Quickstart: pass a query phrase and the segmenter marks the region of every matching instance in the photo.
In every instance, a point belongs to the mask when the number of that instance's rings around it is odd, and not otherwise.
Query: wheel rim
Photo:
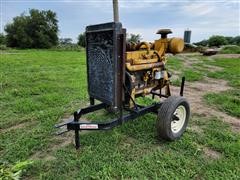
[[[171,123],[171,128],[172,132],[177,133],[181,130],[184,125],[186,118],[186,109],[183,105],[179,105],[181,106],[178,106],[173,115],[174,115],[180,120],[177,120],[173,119]]]

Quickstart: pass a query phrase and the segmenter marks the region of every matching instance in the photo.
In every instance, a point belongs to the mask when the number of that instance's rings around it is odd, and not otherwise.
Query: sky
[[[240,35],[240,0],[119,0],[119,5],[120,21],[127,30],[128,33],[141,34],[143,40],[148,41],[152,41],[160,37],[156,33],[158,29],[165,28],[170,28],[173,32],[172,37],[183,37],[184,30],[190,29],[192,32],[191,42],[196,42],[208,38],[213,35],[235,36]],[[59,37],[64,38],[72,38],[76,42],[79,34],[85,31],[85,27],[88,25],[98,24],[113,21],[112,0],[0,0],[0,23],[1,25],[0,32],[4,32],[4,26],[8,23],[12,22],[13,17],[18,16],[23,12],[27,13],[29,9],[33,8],[43,10],[51,10],[57,13],[57,17],[59,21]]]

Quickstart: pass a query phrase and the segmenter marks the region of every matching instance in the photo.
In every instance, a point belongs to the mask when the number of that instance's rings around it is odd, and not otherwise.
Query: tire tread
[[[157,131],[159,138],[172,141],[180,137],[177,137],[173,136],[173,134],[171,130],[171,117],[175,110],[177,106],[181,103],[186,103],[188,109],[186,109],[187,111],[186,123],[188,123],[190,112],[189,104],[185,98],[181,96],[171,96],[165,100],[160,108],[159,107],[157,122]],[[181,135],[183,132],[179,134]],[[185,129],[184,130],[185,132]]]

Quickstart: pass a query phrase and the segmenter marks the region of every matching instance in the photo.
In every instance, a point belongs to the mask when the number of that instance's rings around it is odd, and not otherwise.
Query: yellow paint
[[[173,38],[169,39],[169,48],[171,53],[176,54],[182,52],[184,48],[184,43],[183,39],[179,38]]]
[[[127,70],[131,71],[131,72],[135,71],[146,70],[154,68],[160,67],[164,64],[162,62],[159,62],[155,63],[147,64],[133,65],[129,64],[131,63],[126,63],[126,66]]]
[[[141,87],[134,87],[131,92],[131,96],[134,100],[136,94],[140,94],[145,96],[151,92],[154,87],[154,90],[164,88],[165,86],[165,91],[166,95],[170,95],[169,79],[167,71],[163,67],[167,62],[166,53],[170,53],[175,54],[182,52],[184,47],[184,43],[183,39],[179,38],[169,38],[163,35],[161,39],[155,40],[154,43],[143,42],[135,44],[131,44],[128,46],[129,51],[126,52],[126,70],[132,73],[139,71],[145,71],[141,78],[142,82]],[[157,71],[161,72],[162,79],[158,80],[155,79],[155,72]],[[130,107],[131,109],[134,105],[130,99]],[[134,74],[132,76],[136,77]]]

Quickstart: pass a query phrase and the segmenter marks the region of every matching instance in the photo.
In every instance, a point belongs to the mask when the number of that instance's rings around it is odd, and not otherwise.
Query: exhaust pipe
[[[114,22],[119,22],[119,13],[118,4],[118,0],[113,0],[113,10]]]

